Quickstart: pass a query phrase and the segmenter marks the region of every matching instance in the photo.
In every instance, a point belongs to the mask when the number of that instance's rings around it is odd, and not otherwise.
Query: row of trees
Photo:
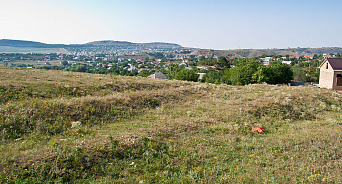
[[[276,61],[272,62],[267,66],[262,65],[260,62],[251,60],[245,60],[247,61],[242,63],[236,67],[231,69],[228,73],[229,80],[231,84],[236,85],[242,85],[254,83],[260,83],[265,82],[269,84],[278,84],[289,83],[293,78],[293,72],[290,66],[286,64],[281,63],[280,61]]]
[[[293,72],[290,66],[279,61],[275,61],[270,63],[270,65],[266,66],[257,61],[250,59],[240,59],[235,67],[231,68],[228,60],[223,57],[216,60],[215,65],[216,69],[205,70],[194,67],[191,70],[187,69],[183,66],[179,66],[175,64],[170,64],[167,70],[161,71],[170,79],[182,80],[193,81],[198,81],[199,76],[198,72],[206,73],[201,81],[201,82],[216,83],[222,83],[236,85],[244,85],[254,83],[260,83],[265,82],[269,84],[276,84],[289,83],[293,78]]]

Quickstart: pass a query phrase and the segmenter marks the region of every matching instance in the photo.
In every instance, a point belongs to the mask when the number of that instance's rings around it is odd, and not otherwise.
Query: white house
[[[165,75],[161,72],[157,72],[157,73],[150,75],[149,77],[153,79],[166,79]]]

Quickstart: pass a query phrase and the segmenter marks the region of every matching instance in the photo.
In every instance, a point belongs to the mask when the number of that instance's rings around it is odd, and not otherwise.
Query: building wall
[[[321,68],[320,70],[320,74],[319,87],[324,88],[333,89],[334,83],[334,72],[332,70],[328,70],[324,69]]]

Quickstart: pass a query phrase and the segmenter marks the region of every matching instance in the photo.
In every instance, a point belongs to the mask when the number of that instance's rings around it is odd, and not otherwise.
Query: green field
[[[341,116],[342,95],[332,91],[310,87],[298,87],[263,85],[232,86],[168,80],[155,80],[146,78],[64,72],[58,71],[0,67],[0,141],[0,183],[7,183],[339,183],[342,179],[342,129]],[[253,133],[252,129],[261,126],[264,130],[263,134]]]

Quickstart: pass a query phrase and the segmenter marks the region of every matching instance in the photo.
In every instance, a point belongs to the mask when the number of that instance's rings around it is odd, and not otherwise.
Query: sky
[[[54,44],[80,44],[94,41],[105,40],[126,41],[139,43],[154,42],[161,42],[176,43],[186,47],[226,50],[231,49],[254,49],[308,47],[342,47],[342,0],[232,0],[93,0],[0,0],[0,39],[26,40]]]

